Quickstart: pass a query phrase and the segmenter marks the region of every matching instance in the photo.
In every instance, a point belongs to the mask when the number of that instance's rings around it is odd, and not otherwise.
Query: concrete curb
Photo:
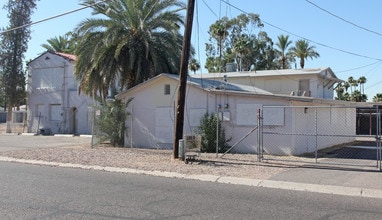
[[[147,171],[129,168],[107,167],[91,165],[86,165],[66,163],[52,162],[37,160],[30,160],[5,157],[0,156],[0,161],[5,162],[12,162],[30,164],[51,166],[69,168],[77,168],[89,170],[93,170],[122,173],[141,174],[163,177],[195,180],[228,184],[242,185],[249,186],[290,190],[339,195],[361,197],[382,199],[382,190],[354,187],[349,187],[329,185],[310,184],[304,183],[291,182],[267,180],[245,178],[233,177],[228,177],[212,175],[190,175],[173,172],[155,171]]]

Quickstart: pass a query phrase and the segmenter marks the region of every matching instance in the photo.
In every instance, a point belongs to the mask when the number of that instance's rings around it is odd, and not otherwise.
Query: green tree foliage
[[[251,13],[249,14],[242,14],[232,19],[224,17],[212,24],[209,29],[209,43],[206,44],[206,56],[207,56],[205,68],[210,72],[226,72],[225,64],[234,62],[238,64],[238,70],[249,70],[251,66],[257,69],[273,69],[277,67],[275,62],[276,56],[275,51],[273,48],[273,42],[271,38],[269,38],[266,32],[260,31],[256,35],[254,30],[263,27],[263,25],[260,20],[259,15]]]
[[[48,39],[47,42],[47,43],[40,45],[44,48],[49,51],[60,52],[71,54],[74,54],[75,48],[75,39],[73,36],[72,32],[69,32],[64,35]]]
[[[305,60],[308,58],[312,58],[310,59],[317,58],[320,56],[318,52],[315,51],[315,47],[308,44],[310,43],[306,40],[299,40],[295,42],[295,46],[291,48],[290,47],[290,51],[293,55],[294,56],[300,59],[300,67],[303,69],[305,65]]]
[[[367,81],[366,77],[365,76],[361,76],[358,80],[358,83],[360,87],[359,90],[360,90],[363,95],[364,93],[364,85]]]
[[[117,146],[124,147],[124,139],[126,130],[125,123],[127,118],[130,113],[126,111],[126,108],[133,99],[129,99],[125,104],[120,100],[107,101],[103,100],[98,101],[102,104],[95,107],[100,110],[100,116],[96,121],[95,125],[98,131],[100,131],[100,138],[101,142],[110,141],[111,146]]]
[[[189,70],[190,70],[194,72],[195,75],[196,71],[200,69],[200,63],[194,58],[192,58],[189,63]]]
[[[30,39],[30,30],[29,26],[21,28],[17,28],[30,23],[31,23],[31,15],[36,6],[36,0],[9,0],[4,9],[8,12],[7,16],[9,20],[9,26],[6,27],[1,40],[0,47],[0,72],[2,76],[2,83],[8,104],[7,127],[7,133],[11,133],[11,128],[10,124],[12,121],[12,108],[21,104],[26,97],[25,87],[26,81],[25,73],[23,63],[24,55],[27,50],[28,42]]]
[[[0,73],[0,111],[2,108],[5,112],[6,110],[6,105],[7,105],[6,101],[5,88],[3,84],[3,81]]]
[[[279,57],[281,57],[281,65],[282,69],[285,69],[290,68],[290,62],[294,61],[293,55],[289,52],[288,48],[292,43],[291,39],[290,41],[289,39],[289,35],[279,35],[278,37],[278,41],[275,45],[279,48],[276,51]]]
[[[178,0],[110,0],[93,6],[93,14],[101,16],[84,20],[77,27],[75,32],[79,34],[76,49],[77,60],[75,68],[75,74],[82,92],[88,95],[106,97],[108,89],[118,81],[120,91],[133,86],[163,72],[170,73],[178,73],[179,71],[183,38],[179,31],[184,22],[184,17],[179,13],[186,8],[184,3]],[[87,5],[97,2],[95,0],[83,0],[82,4]]]
[[[364,85],[367,81],[366,77],[362,76],[357,80],[354,79],[354,77],[350,76],[347,81],[338,84],[336,88],[337,97],[335,98],[338,100],[350,101],[359,102],[366,102],[368,98],[366,94],[364,94]],[[350,87],[350,93],[347,92]],[[359,91],[357,88],[359,85]]]
[[[231,139],[232,138],[226,139],[226,137],[225,130],[221,123],[216,114],[213,113],[209,114],[208,112],[202,117],[198,131],[198,132],[201,136],[201,151],[204,152],[209,152],[211,153],[216,152],[216,144],[217,138],[218,140],[218,152],[220,153],[224,153],[230,147],[228,143]],[[218,138],[217,137],[217,132],[218,134]],[[218,128],[218,132],[217,131]]]
[[[382,102],[382,93],[377,93],[373,98],[373,102]]]

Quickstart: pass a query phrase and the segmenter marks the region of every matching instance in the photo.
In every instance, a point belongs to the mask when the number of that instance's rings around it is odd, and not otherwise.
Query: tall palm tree
[[[74,53],[75,45],[71,39],[71,33],[69,32],[64,35],[65,36],[60,36],[48,39],[47,41],[48,42],[41,45],[44,48],[49,51],[60,52],[67,53],[71,54]]]
[[[195,75],[196,71],[200,69],[200,63],[194,58],[192,58],[189,63],[189,69],[194,72]]]
[[[186,8],[185,4],[178,0],[111,0],[92,6],[94,15],[103,15],[96,18],[90,18],[83,21],[77,26],[76,31],[80,40],[77,43],[76,49],[77,61],[75,68],[76,77],[80,83],[79,88],[86,94],[95,96],[100,95],[103,99],[107,94],[108,88],[119,82],[119,89],[120,91],[133,86],[147,79],[163,72],[172,73],[178,73],[180,64],[183,37],[179,32],[180,28],[184,23],[184,17],[179,13]],[[93,4],[97,0],[84,0],[82,4],[87,5]]]
[[[294,56],[299,58],[300,60],[300,66],[303,70],[305,63],[305,59],[308,58],[312,58],[310,59],[317,58],[320,56],[318,52],[315,51],[315,47],[314,46],[310,46],[308,41],[306,40],[299,40],[295,42],[295,46],[291,48],[290,49]]]
[[[350,76],[347,81],[349,85],[351,92],[350,91],[351,95],[353,93],[353,89],[354,81],[355,81],[353,77],[351,76]]]
[[[223,41],[228,35],[228,30],[227,32],[228,27],[227,26],[227,22],[225,22],[221,20],[219,20],[214,24],[210,26],[210,31],[212,34],[212,36],[218,40],[219,54],[219,72],[221,72],[222,59],[222,55]]]
[[[364,85],[367,81],[366,77],[365,76],[361,76],[358,80],[358,81],[360,88],[361,93],[364,94]]]
[[[291,43],[293,42],[289,40],[289,35],[279,35],[278,38],[278,43],[277,41],[276,45],[279,49],[279,53],[281,54],[282,68],[285,69],[286,67],[286,53],[287,49]]]

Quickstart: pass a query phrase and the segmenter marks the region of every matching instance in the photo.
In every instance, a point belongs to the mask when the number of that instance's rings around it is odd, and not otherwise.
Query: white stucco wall
[[[263,129],[264,131],[264,148],[266,153],[276,155],[299,155],[313,152],[317,149],[318,150],[349,142],[354,141],[356,136],[356,109],[351,107],[334,106],[330,107],[323,105],[293,102],[290,107],[285,107],[285,125],[270,127],[265,125]],[[266,111],[272,107],[264,107],[264,111]]]
[[[291,70],[275,70],[252,72],[241,72],[219,73],[215,73],[192,76],[196,78],[202,77],[216,80],[223,81],[223,75],[227,75],[228,82],[233,83],[250,86],[253,86],[270,92],[276,94],[290,95],[293,91],[296,96],[302,95],[304,91],[299,88],[299,80],[309,80],[309,91],[306,91],[306,96],[308,96],[316,98],[333,99],[334,92],[331,84],[336,77],[331,75],[330,71],[326,68],[321,69]]]
[[[140,88],[128,94],[127,98],[134,98],[126,110],[132,113],[131,119],[127,120],[128,132],[125,141],[127,146],[147,148],[173,148],[173,143],[174,129],[169,128],[164,131],[159,132],[155,129],[161,129],[155,124],[160,123],[162,128],[164,128],[164,123],[162,119],[157,120],[158,114],[158,107],[162,112],[167,109],[168,115],[161,115],[169,121],[168,125],[175,126],[174,110],[177,97],[178,82],[164,77],[160,80],[157,80],[153,83],[146,84],[144,88]],[[188,86],[184,117],[184,135],[196,134],[196,129],[200,124],[200,120],[206,111],[212,113],[217,111],[217,105],[221,106],[220,111],[224,113],[227,117],[223,123],[226,133],[226,138],[232,138],[230,145],[234,144],[257,125],[257,111],[263,104],[274,105],[287,105],[288,101],[275,100],[264,98],[255,99],[251,96],[241,95],[233,95],[221,93],[217,94],[203,90],[199,88]],[[257,134],[255,131],[241,143],[232,150],[244,153],[253,153],[257,152]],[[171,95],[163,95],[163,89],[165,84],[170,84],[171,90]],[[249,107],[254,108],[249,112],[239,112],[246,104],[250,104]],[[165,142],[163,136],[171,137]],[[249,119],[250,123],[244,121]]]
[[[53,133],[86,134],[91,134],[91,123],[88,116],[88,106],[93,105],[93,100],[86,96],[78,95],[77,84],[74,75],[74,62],[52,53],[47,52],[29,63],[28,70],[28,132],[37,133],[41,128],[48,129]]]
[[[206,111],[210,113],[217,111],[217,106],[221,106],[220,110],[226,117],[222,124],[225,129],[227,138],[233,138],[228,144],[233,145],[241,139],[249,132],[257,126],[257,112],[261,108],[263,117],[264,145],[265,153],[280,155],[296,155],[313,152],[316,147],[320,149],[354,140],[355,130],[355,109],[335,108],[317,108],[317,106],[324,106],[325,104],[312,103],[310,98],[305,101],[293,101],[285,97],[256,95],[243,93],[232,93],[221,91],[205,90],[188,85],[186,98],[184,128],[184,135],[196,134],[195,130],[199,125],[200,119]],[[127,121],[128,131],[125,142],[127,146],[146,148],[173,148],[173,143],[175,120],[175,104],[177,100],[178,81],[167,77],[159,77],[159,78],[142,84],[128,92],[126,98],[135,97],[128,107],[128,111],[132,113],[132,117]],[[257,129],[231,150],[242,153],[257,153],[258,147],[258,138]],[[171,88],[171,94],[164,95],[164,84],[169,84]],[[322,135],[317,138],[317,146],[315,133]],[[331,134],[339,134],[336,136],[327,137]],[[315,126],[317,123],[317,132]],[[345,137],[337,137],[343,135]]]

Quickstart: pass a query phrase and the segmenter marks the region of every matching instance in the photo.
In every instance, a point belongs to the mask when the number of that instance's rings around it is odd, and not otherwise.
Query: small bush
[[[207,152],[211,153],[216,152],[216,143],[217,139],[218,139],[218,150],[219,153],[223,153],[231,147],[227,144],[231,139],[232,138],[226,139],[225,130],[223,126],[222,128],[221,122],[218,118],[216,114],[212,113],[210,114],[207,112],[202,118],[200,124],[198,128],[198,132],[201,136],[201,151],[203,152]],[[217,137],[216,138],[218,132],[218,134],[218,138]],[[217,132],[216,128],[219,131]]]
[[[132,99],[130,99],[125,104],[121,100],[105,101],[101,101],[101,105],[96,107],[96,108],[100,110],[100,114],[98,119],[96,121],[95,125],[100,132],[100,142],[106,141],[110,141],[110,144],[114,146],[124,146],[124,139],[126,130],[125,123],[127,116],[131,114],[125,110],[128,104]]]

